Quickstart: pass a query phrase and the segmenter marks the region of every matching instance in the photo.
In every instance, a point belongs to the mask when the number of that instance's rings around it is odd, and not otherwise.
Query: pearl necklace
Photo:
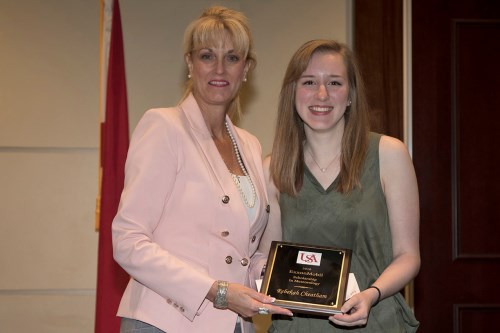
[[[245,191],[241,187],[240,182],[237,175],[231,172],[231,175],[243,199],[245,204],[248,208],[252,208],[255,206],[256,198],[256,193],[254,185],[245,166],[244,166],[237,144],[235,139],[230,130],[230,129],[228,124],[226,120],[225,125],[226,129],[233,146],[234,151],[239,165],[244,175],[249,180],[250,188],[251,186],[252,198],[250,202],[245,194]]]

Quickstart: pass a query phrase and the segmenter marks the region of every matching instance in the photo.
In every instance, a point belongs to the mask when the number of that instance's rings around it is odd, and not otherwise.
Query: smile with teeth
[[[220,87],[224,86],[229,85],[229,82],[224,80],[213,80],[208,82],[210,83],[208,84],[215,86]]]
[[[333,106],[310,106],[309,109],[310,110],[314,112],[319,112],[321,113],[328,112],[332,110],[333,110]]]

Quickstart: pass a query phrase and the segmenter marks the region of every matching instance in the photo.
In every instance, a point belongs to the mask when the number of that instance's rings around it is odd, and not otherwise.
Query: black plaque
[[[277,299],[274,304],[298,312],[310,314],[330,316],[337,313],[341,313],[340,309],[345,300],[346,290],[351,258],[351,250],[294,243],[273,241],[268,258],[266,271],[262,285],[261,292]]]

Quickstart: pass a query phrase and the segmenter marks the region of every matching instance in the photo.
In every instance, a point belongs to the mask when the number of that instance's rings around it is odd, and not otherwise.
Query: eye
[[[206,52],[205,53],[201,53],[200,55],[200,59],[203,60],[212,60],[214,56],[212,53]]]
[[[230,54],[227,56],[227,60],[230,62],[237,62],[241,59],[240,58],[238,55],[234,54]]]
[[[304,80],[302,83],[302,85],[313,85],[315,84],[313,80]]]
[[[334,80],[334,81],[329,82],[329,85],[336,86],[341,86],[342,84],[341,82],[337,81]]]

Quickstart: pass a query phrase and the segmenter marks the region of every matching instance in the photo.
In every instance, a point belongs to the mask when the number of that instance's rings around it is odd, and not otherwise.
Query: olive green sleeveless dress
[[[360,289],[364,290],[374,282],[391,262],[392,252],[390,228],[386,203],[380,180],[379,159],[378,148],[381,135],[370,132],[369,146],[361,180],[361,188],[354,191],[349,195],[342,195],[334,190],[337,184],[338,178],[325,191],[306,166],[303,186],[296,199],[282,193],[280,200],[283,234],[283,240],[293,242],[324,246],[332,246],[352,249],[353,253],[350,271],[355,274]],[[419,324],[401,294],[387,298],[371,309],[367,325],[355,329],[336,326],[326,318],[295,314],[293,318],[274,316],[269,332],[293,332],[308,333],[353,331],[374,333],[381,332],[415,332]]]

